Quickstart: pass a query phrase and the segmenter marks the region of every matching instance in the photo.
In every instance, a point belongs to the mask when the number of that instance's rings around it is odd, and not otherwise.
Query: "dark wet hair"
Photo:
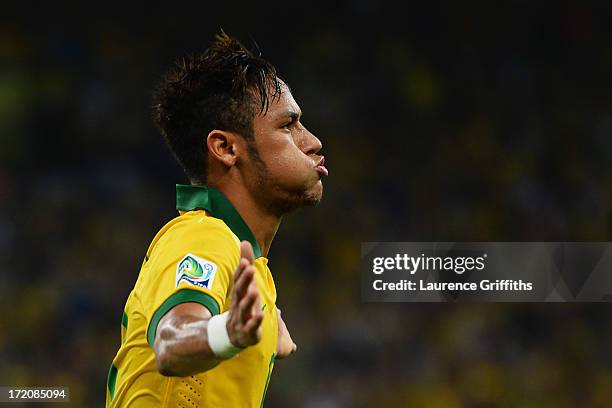
[[[153,110],[154,123],[161,131],[168,145],[193,184],[205,184],[207,173],[207,154],[206,137],[210,131],[216,129],[236,132],[248,140],[253,140],[253,120],[256,114],[266,113],[271,101],[280,95],[282,81],[278,78],[275,67],[263,58],[258,50],[254,53],[246,48],[238,41],[222,31],[206,51],[179,59],[174,68],[164,76],[154,95]]]

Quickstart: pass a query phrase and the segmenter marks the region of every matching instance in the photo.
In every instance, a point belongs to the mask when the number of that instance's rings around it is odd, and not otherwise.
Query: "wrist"
[[[209,319],[207,327],[207,334],[209,346],[213,354],[217,357],[224,359],[228,359],[233,357],[243,349],[236,346],[231,342],[227,328],[227,323],[229,316],[229,312],[225,312],[219,315],[216,315]]]

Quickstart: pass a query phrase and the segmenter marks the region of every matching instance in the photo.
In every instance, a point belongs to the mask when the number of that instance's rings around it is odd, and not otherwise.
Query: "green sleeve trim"
[[[109,395],[111,400],[114,398],[115,388],[118,370],[114,363],[111,366],[109,370],[107,382],[108,383],[108,387]]]
[[[128,323],[128,317],[125,311],[123,313],[121,322],[123,326],[127,329]]]
[[[211,296],[201,291],[190,289],[183,289],[176,292],[167,299],[162,304],[153,315],[150,321],[147,332],[147,340],[150,346],[153,347],[157,328],[159,322],[166,313],[174,307],[183,303],[193,302],[201,304],[207,308],[213,316],[220,314],[220,309],[217,301]]]

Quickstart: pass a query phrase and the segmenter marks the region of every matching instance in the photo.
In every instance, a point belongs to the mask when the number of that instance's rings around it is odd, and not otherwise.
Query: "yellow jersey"
[[[180,215],[169,222],[158,232],[148,249],[135,286],[127,300],[122,319],[121,345],[109,371],[106,394],[106,407],[240,407],[262,407],[274,363],[278,337],[278,324],[276,310],[276,291],[272,275],[252,233],[231,203],[220,191],[209,187],[177,185],[177,207]],[[187,302],[196,302],[205,306],[213,316],[227,311],[230,306],[234,272],[239,264],[241,240],[251,241],[255,256],[255,280],[258,287],[264,316],[262,324],[262,340],[257,344],[247,348],[234,357],[223,362],[211,370],[187,377],[165,377],[158,372],[153,347],[157,326],[161,318],[174,306]]]

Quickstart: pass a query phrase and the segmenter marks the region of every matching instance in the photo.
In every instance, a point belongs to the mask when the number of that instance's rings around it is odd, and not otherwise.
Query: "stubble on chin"
[[[284,189],[273,179],[269,177],[262,179],[261,190],[259,190],[261,194],[261,199],[268,210],[280,217],[285,214],[290,213],[302,207],[310,207],[318,205],[322,197],[322,186],[318,188],[314,187],[291,190]]]
[[[299,206],[315,206],[319,204],[322,198],[323,192],[323,187],[321,183],[321,186],[313,190],[313,189],[304,192],[302,196],[302,204]]]
[[[269,194],[267,198],[267,206],[271,212],[280,216],[294,211],[302,207],[310,207],[318,205],[322,196],[322,190],[314,191],[307,189],[299,191],[288,191],[280,189],[278,185],[274,185],[271,186],[274,191]]]

